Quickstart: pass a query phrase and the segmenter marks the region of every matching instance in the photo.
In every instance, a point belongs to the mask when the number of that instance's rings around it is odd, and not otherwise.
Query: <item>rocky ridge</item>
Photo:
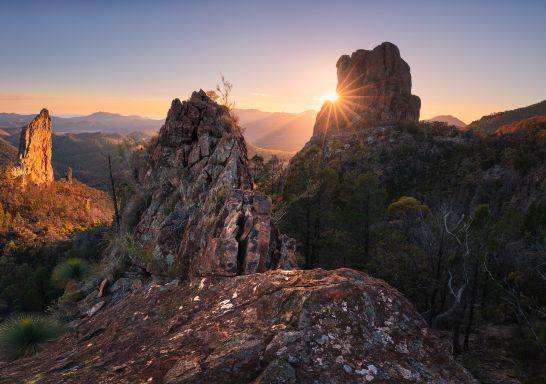
[[[141,260],[141,264],[152,273],[188,278],[203,276],[233,276],[280,268],[295,268],[295,241],[280,234],[271,221],[271,200],[266,194],[252,190],[253,185],[247,162],[247,149],[239,127],[235,123],[228,110],[208,98],[204,91],[193,92],[189,100],[181,102],[177,99],[173,101],[167,117],[157,139],[150,147],[142,167],[136,170],[142,192],[133,197],[126,207],[122,226],[125,231],[134,231],[135,240],[143,247],[146,257]]]
[[[8,172],[14,177],[22,177],[24,182],[29,181],[36,184],[46,184],[52,182],[54,179],[53,169],[51,164],[52,150],[51,125],[51,118],[47,109],[42,109],[39,115],[36,116],[30,124],[22,129],[20,138],[17,164]]]
[[[346,131],[359,127],[370,127],[402,121],[418,122],[421,103],[419,97],[411,94],[411,78],[410,67],[401,57],[397,46],[386,41],[372,50],[359,49],[351,54],[341,56],[336,65],[338,82],[337,86],[338,100],[334,102],[326,102],[317,116],[313,134],[317,137]]]

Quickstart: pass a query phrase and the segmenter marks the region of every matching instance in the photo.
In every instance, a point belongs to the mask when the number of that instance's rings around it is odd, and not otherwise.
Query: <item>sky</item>
[[[0,0],[0,112],[35,113],[45,106],[55,115],[79,115],[102,111],[161,118],[165,116],[173,98],[186,99],[195,89],[214,89],[221,73],[234,84],[233,96],[238,108],[255,108],[267,111],[301,112],[310,109],[319,109],[325,96],[336,91],[336,59],[359,49],[371,49],[385,40],[395,43],[411,68],[414,93],[422,99],[421,119],[443,114],[455,115],[467,123],[489,113],[525,106],[546,99],[546,0],[449,1],[342,0],[288,1],[216,1],[210,0],[190,1],[88,0],[55,1]]]

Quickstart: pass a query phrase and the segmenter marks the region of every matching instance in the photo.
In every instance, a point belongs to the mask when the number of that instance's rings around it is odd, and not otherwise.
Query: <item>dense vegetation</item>
[[[535,364],[535,370],[543,363],[546,343],[546,242],[545,160],[546,156],[545,130],[536,127],[500,137],[482,138],[437,124],[421,124],[369,130],[351,138],[333,139],[324,144],[312,141],[292,161],[286,172],[286,180],[277,175],[277,184],[282,184],[282,191],[276,198],[282,229],[297,239],[302,268],[350,267],[363,270],[392,284],[407,296],[433,327],[451,331],[453,352],[457,354],[479,348],[480,333],[490,324],[514,325],[516,334],[508,349],[513,353],[509,358],[519,358],[522,364]],[[257,181],[268,193],[278,191],[270,171]]]
[[[51,279],[53,268],[60,262],[68,258],[79,257],[92,260],[97,258],[100,252],[97,248],[106,226],[110,225],[112,214],[111,201],[108,195],[78,182],[59,181],[46,186],[28,185],[22,189],[17,180],[13,180],[0,176],[0,183],[0,266],[0,318],[14,311],[44,311],[51,302],[63,292],[63,287],[58,287]]]

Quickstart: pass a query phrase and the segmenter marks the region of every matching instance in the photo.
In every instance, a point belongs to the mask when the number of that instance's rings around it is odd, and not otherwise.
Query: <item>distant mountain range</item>
[[[13,145],[1,138],[0,139],[0,168],[3,168],[9,165],[14,163],[17,157],[18,150]]]
[[[432,118],[427,120],[427,121],[436,122],[442,122],[456,127],[461,128],[465,127],[467,125],[463,121],[451,115],[439,115]]]
[[[313,127],[315,122],[317,111],[310,110],[300,113],[272,112],[265,112],[254,109],[236,109],[235,112],[240,118],[240,125],[245,128],[244,135],[247,140],[258,146],[268,149],[276,149],[286,151],[296,151],[302,148],[312,135]]]
[[[126,116],[114,113],[102,112],[97,112],[87,116],[69,117],[63,117],[53,116],[52,120],[54,132],[59,133],[98,132],[123,134],[133,132],[145,132],[149,133],[158,131],[164,121],[151,119],[138,116]],[[19,128],[29,123],[34,117],[34,115],[22,115],[10,113],[0,113],[0,129]]]
[[[290,152],[300,150],[311,136],[316,115],[316,111],[311,110],[300,113],[270,112],[265,112],[254,109],[236,109],[235,113],[240,119],[239,123],[244,129],[245,138],[259,148]],[[97,112],[87,116],[71,117],[60,117],[56,116],[52,118],[54,133],[72,133],[97,132],[123,134],[134,132],[142,132],[150,134],[158,131],[164,121],[136,116],[126,116],[114,113],[102,112]],[[14,129],[18,129],[27,124],[33,119],[35,115],[25,115],[10,113],[0,113],[0,136],[12,134]]]
[[[512,123],[533,117],[542,116],[546,116],[546,100],[529,106],[507,111],[494,113],[483,117],[478,120],[472,122],[466,126],[466,129],[470,129],[487,134],[494,134],[500,127],[512,124]]]

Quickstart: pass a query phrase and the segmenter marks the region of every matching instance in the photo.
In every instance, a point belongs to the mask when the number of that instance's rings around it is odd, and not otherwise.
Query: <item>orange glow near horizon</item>
[[[105,97],[95,96],[75,96],[32,94],[6,94],[0,93],[0,112],[26,114],[37,114],[43,107],[48,108],[53,115],[67,116],[72,115],[87,115],[100,111],[116,113],[124,115],[136,115],[156,119],[164,119],[174,97],[182,99],[189,97],[189,95],[180,95],[169,97],[148,98],[122,95]],[[295,97],[257,97],[253,94],[246,97],[236,97],[237,107],[244,109],[258,109],[265,112],[286,112],[297,113],[309,110],[319,111],[326,100],[339,104],[352,102],[347,97],[339,98],[338,93],[332,92],[318,96],[299,99]],[[421,119],[425,120],[438,115],[450,114],[468,123],[490,113],[517,108],[524,106],[519,104],[499,106],[492,102],[485,105],[478,106],[472,103],[452,103],[445,105],[440,101],[432,100],[422,97]]]

